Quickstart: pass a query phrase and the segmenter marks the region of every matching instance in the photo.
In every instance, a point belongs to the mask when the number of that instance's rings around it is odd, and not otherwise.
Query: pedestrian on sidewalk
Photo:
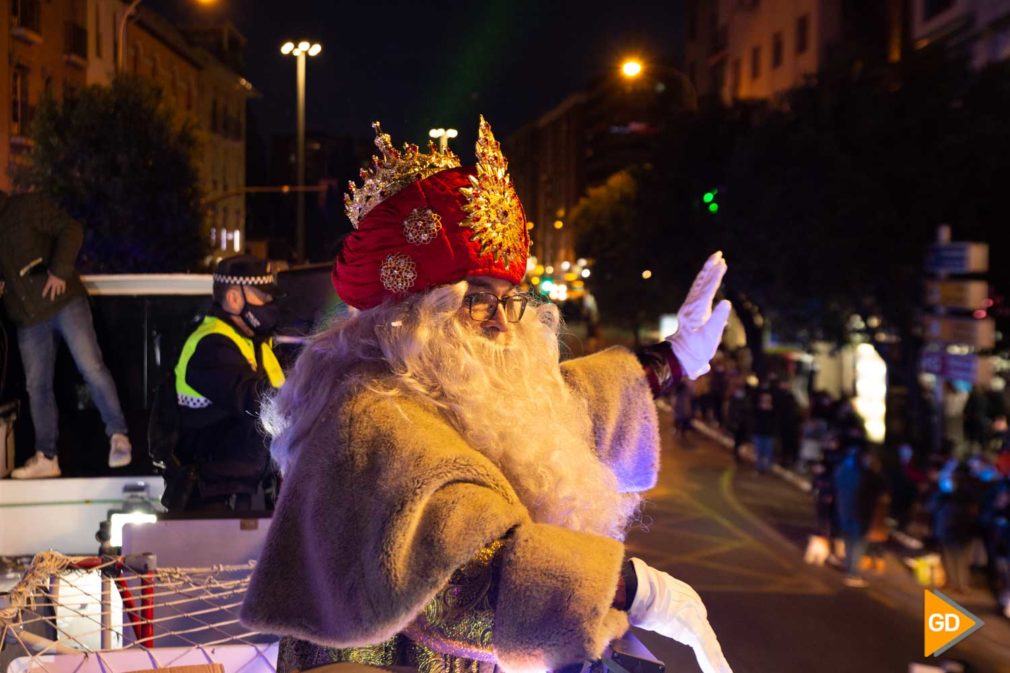
[[[788,380],[782,378],[774,389],[778,439],[780,448],[780,464],[787,469],[793,469],[798,459],[802,416],[799,404]]]
[[[979,384],[974,384],[968,396],[963,411],[963,435],[965,442],[965,450],[967,456],[981,450],[986,440],[989,428],[988,403],[985,392]]]
[[[58,477],[61,473],[57,456],[58,414],[54,383],[58,338],[66,344],[102,418],[109,441],[108,465],[114,469],[130,464],[132,447],[127,436],[127,426],[113,379],[104,361],[97,341],[87,292],[75,268],[75,262],[84,238],[83,227],[43,194],[35,192],[15,195],[0,192],[0,293],[7,314],[16,325],[18,345],[24,369],[32,421],[35,433],[35,454],[23,465],[10,474],[15,479]]]
[[[725,356],[722,352],[718,352],[712,363],[712,368],[708,376],[709,380],[709,398],[714,421],[717,427],[723,427],[725,423],[724,406],[727,400],[728,378],[728,373]]]
[[[962,456],[964,452],[965,441],[964,422],[964,412],[968,397],[968,392],[957,388],[950,380],[945,380],[944,385],[943,410],[944,418],[944,439],[950,446],[955,455]]]
[[[750,401],[747,388],[743,380],[737,380],[733,385],[733,391],[729,399],[727,407],[727,426],[733,437],[733,455],[735,462],[739,464],[742,460],[740,452],[743,445],[750,436]]]
[[[979,532],[979,506],[972,488],[970,471],[966,464],[960,463],[947,480],[941,480],[941,486],[930,502],[929,508],[933,515],[934,535],[939,545],[947,582],[946,588],[952,593],[963,593],[970,587],[970,568],[974,542]]]
[[[838,563],[838,557],[834,555],[835,543],[839,535],[835,507],[835,496],[834,473],[838,462],[840,458],[838,449],[830,443],[824,446],[821,456],[821,460],[813,464],[812,471],[812,492],[814,499],[817,525],[816,536],[824,539],[829,555],[827,560],[833,563]]]
[[[861,575],[860,564],[868,546],[867,536],[878,499],[882,490],[880,477],[867,467],[867,457],[864,444],[851,441],[845,448],[845,456],[834,475],[836,513],[840,531],[845,543],[845,585],[860,588],[867,586]]]
[[[767,379],[760,383],[754,397],[754,402],[752,410],[753,424],[753,442],[756,454],[756,467],[759,474],[763,474],[772,468],[774,456],[774,442],[778,425],[777,421],[773,388]]]
[[[920,503],[920,496],[925,489],[928,481],[927,476],[917,466],[915,462],[915,450],[909,442],[900,442],[897,449],[898,457],[898,464],[889,471],[889,487],[891,495],[890,511],[891,517],[895,520],[897,529],[905,532],[908,525],[913,519],[917,508]]]
[[[693,388],[691,382],[685,378],[678,382],[675,388],[673,405],[674,419],[674,426],[676,434],[681,440],[686,440],[690,429],[694,413],[694,409]]]
[[[987,560],[987,578],[990,589],[1001,610],[1010,610],[1010,479],[1004,478],[989,487],[983,502],[980,523]]]
[[[886,567],[885,546],[890,534],[890,528],[887,521],[891,505],[891,497],[886,488],[881,460],[875,455],[867,451],[865,463],[877,495],[872,507],[867,537],[866,558],[869,562],[868,566],[875,574],[882,575]]]

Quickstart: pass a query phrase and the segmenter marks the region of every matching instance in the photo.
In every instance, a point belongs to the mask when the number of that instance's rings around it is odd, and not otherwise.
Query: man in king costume
[[[526,270],[529,240],[525,217],[491,127],[481,118],[474,167],[463,167],[451,151],[407,145],[400,151],[375,124],[380,155],[347,197],[347,212],[356,229],[346,238],[333,270],[334,286],[353,312],[314,337],[301,354],[283,387],[265,407],[262,415],[285,480],[265,547],[251,580],[241,615],[246,626],[284,636],[278,660],[281,673],[337,662],[412,666],[426,673],[545,671],[600,657],[606,645],[635,625],[690,645],[705,673],[731,673],[701,600],[690,586],[625,554],[623,539],[658,471],[660,446],[654,397],[668,391],[683,375],[693,379],[707,371],[730,312],[729,302],[711,303],[727,267],[719,252],[711,256],[688,293],[677,334],[636,354],[619,347],[560,363],[558,308],[517,290]]]

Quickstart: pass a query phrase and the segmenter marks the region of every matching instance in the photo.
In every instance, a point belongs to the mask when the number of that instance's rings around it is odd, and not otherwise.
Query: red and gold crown
[[[377,123],[373,124],[381,157],[373,157],[372,168],[361,172],[363,184],[359,187],[352,183],[345,200],[348,216],[355,228],[345,240],[333,270],[333,283],[343,301],[359,309],[372,308],[385,300],[475,276],[493,276],[518,284],[524,275],[530,242],[523,209],[507,172],[507,162],[487,122],[481,116],[476,146],[477,166],[463,168],[455,154],[429,145],[429,153],[421,153],[416,145],[408,144],[398,151]]]

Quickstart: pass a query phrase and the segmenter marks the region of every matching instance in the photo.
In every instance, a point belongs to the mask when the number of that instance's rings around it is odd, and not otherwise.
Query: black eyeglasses
[[[494,294],[487,292],[477,292],[465,296],[464,301],[468,309],[471,319],[478,321],[494,319],[500,304],[504,307],[504,314],[507,321],[514,323],[521,320],[530,297],[524,294],[516,295],[510,295],[500,298]]]

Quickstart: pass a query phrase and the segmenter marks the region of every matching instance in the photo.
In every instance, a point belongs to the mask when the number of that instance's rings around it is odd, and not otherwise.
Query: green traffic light
[[[720,206],[716,203],[711,203],[708,208],[710,213],[714,214],[718,212]]]
[[[713,202],[715,197],[715,192],[709,191],[711,192],[706,192],[703,196],[703,203],[709,204]]]

